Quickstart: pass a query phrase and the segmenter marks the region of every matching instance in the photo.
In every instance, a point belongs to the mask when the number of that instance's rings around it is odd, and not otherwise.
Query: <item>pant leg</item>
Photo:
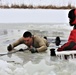
[[[59,51],[65,51],[75,49],[73,48],[76,44],[76,43],[72,41],[70,41],[66,43],[56,50]]]

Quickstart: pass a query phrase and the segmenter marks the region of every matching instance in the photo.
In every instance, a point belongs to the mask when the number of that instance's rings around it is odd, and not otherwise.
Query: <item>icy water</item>
[[[49,40],[50,44],[50,46],[46,52],[38,53],[33,54],[27,50],[28,51],[22,52],[18,52],[8,56],[9,55],[1,56],[0,57],[0,75],[76,75],[76,70],[75,72],[76,64],[76,59],[70,59],[68,60],[60,59],[57,57],[51,57],[50,54],[50,48],[55,47],[56,47],[53,42],[56,36],[60,36],[61,40],[62,40],[62,44],[64,44],[67,40],[68,34],[69,36],[70,31],[72,28],[67,24],[31,24],[33,23],[29,24],[20,24],[16,23],[18,24],[0,24],[0,54],[5,53],[7,53],[7,48],[8,44],[9,44],[15,41],[20,37],[21,37],[23,33],[27,30],[29,30],[34,34],[35,34],[39,35],[43,37],[43,36],[47,36]],[[16,47],[16,49],[23,48],[27,47],[23,45],[19,45],[21,46]]]

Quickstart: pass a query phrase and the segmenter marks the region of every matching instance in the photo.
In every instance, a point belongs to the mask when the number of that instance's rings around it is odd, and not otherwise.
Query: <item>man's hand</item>
[[[8,46],[7,45],[7,50],[10,51],[12,51],[13,48],[11,44]]]
[[[35,47],[31,47],[33,48],[30,48],[31,53],[38,53],[37,49]]]

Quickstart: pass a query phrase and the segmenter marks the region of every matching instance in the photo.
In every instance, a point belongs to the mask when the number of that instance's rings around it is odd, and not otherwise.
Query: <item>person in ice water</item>
[[[73,30],[71,32],[67,42],[59,48],[56,50],[61,51],[74,50],[76,50],[76,9],[71,9],[68,14],[69,20],[70,27],[71,26],[73,26]],[[65,34],[65,36],[66,36],[66,35]]]
[[[9,44],[9,46],[7,48],[8,51],[12,51],[14,47],[15,47],[21,44],[24,44],[28,46],[29,51],[31,51],[31,53],[35,53],[42,52],[47,50],[48,44],[47,40],[41,37],[34,35],[32,35],[32,33],[28,31],[26,31],[25,33],[24,31],[23,37],[22,37],[15,42],[11,44]]]

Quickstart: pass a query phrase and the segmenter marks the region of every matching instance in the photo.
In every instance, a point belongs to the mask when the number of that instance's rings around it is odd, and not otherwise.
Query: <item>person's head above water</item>
[[[27,31],[25,33],[24,31],[23,37],[25,44],[29,46],[33,43],[33,38],[31,32]]]

